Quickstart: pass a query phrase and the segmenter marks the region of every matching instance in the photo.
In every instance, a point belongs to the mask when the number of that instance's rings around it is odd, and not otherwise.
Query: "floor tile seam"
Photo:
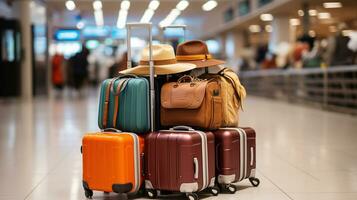
[[[299,168],[299,167],[294,165],[294,164],[287,160],[283,159],[282,158],[282,157],[275,153],[274,153],[276,157],[282,161],[287,163],[287,164],[301,172],[302,172],[307,175],[316,180],[316,181],[320,181],[321,180],[310,173],[306,171],[303,169]]]
[[[293,198],[279,186],[272,180],[261,171],[257,169],[257,170],[262,176],[268,180],[277,188],[278,188],[278,190],[282,192],[285,196],[292,200],[294,200],[294,198]]]
[[[66,158],[70,156],[70,153],[74,150],[72,150],[67,153],[55,164],[53,168],[48,171],[44,176],[30,191],[24,198],[24,200],[28,199],[30,196],[49,176],[51,174],[59,167],[62,162],[64,162]]]

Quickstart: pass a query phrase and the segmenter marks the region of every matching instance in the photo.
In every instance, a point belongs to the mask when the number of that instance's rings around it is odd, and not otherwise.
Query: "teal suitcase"
[[[108,128],[115,128],[123,131],[139,133],[144,133],[150,130],[149,96],[149,83],[147,79],[135,77],[136,78],[128,77],[119,77],[112,79],[104,80],[101,86],[99,106],[98,121],[99,128],[103,129]]]

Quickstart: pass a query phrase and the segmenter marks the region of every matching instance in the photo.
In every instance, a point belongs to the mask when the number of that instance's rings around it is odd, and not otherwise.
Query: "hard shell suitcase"
[[[81,148],[83,160],[83,185],[85,192],[85,196],[90,199],[93,195],[93,190],[108,192],[115,192],[120,194],[129,193],[136,193],[143,183],[143,179],[144,139],[134,133],[124,132],[115,132],[107,130],[107,131],[85,135],[82,140],[82,148]]]
[[[147,79],[134,76],[122,76],[122,75],[116,78],[104,80],[101,87],[99,106],[98,122],[99,128],[103,129],[106,128],[116,128],[124,131],[142,133],[148,131],[150,128],[149,103],[149,83]]]
[[[145,173],[146,177],[145,186],[147,194],[150,198],[154,198],[158,195],[158,191],[169,191],[185,193],[189,199],[198,199],[196,192],[198,192],[209,188],[213,195],[217,195],[219,191],[215,184],[215,162],[214,135],[210,132],[201,132],[185,126],[177,126],[169,130],[165,130],[148,134],[145,139],[146,146]]]
[[[236,187],[232,183],[238,182],[248,178],[253,186],[258,186],[260,182],[259,179],[255,178],[256,166],[256,134],[254,129],[250,128],[221,128],[221,129],[214,131],[216,150],[216,167],[217,181],[219,185],[224,187],[231,193],[236,193]]]

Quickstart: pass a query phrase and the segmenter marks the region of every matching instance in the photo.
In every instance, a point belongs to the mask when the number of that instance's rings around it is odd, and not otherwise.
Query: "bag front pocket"
[[[210,129],[216,129],[220,127],[222,122],[222,98],[219,96],[213,96],[212,98],[212,102],[211,107],[212,105],[211,113],[211,117]]]

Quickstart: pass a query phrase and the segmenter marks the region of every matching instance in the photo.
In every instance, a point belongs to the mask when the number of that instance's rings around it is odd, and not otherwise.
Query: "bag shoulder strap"
[[[106,84],[105,93],[105,100],[103,106],[103,116],[102,120],[103,128],[107,128],[107,124],[109,111],[109,105],[111,89],[113,83],[115,79],[111,79],[107,85]]]
[[[119,82],[117,87],[116,90],[114,104],[114,109],[113,122],[113,126],[116,127],[117,123],[118,114],[119,110],[119,102],[120,94],[123,90],[127,84],[127,82],[131,79],[129,78],[122,78],[124,79],[119,79]]]

